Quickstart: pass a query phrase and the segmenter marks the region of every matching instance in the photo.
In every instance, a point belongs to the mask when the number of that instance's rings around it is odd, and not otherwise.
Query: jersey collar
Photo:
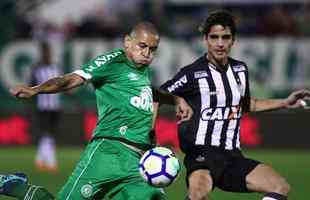
[[[228,70],[230,65],[229,60],[228,58],[228,64],[227,62],[226,66],[220,67],[210,62],[210,61],[207,57],[208,54],[206,52],[203,57],[203,58],[206,62],[208,66],[209,67],[210,67],[217,71],[221,73],[226,73]]]

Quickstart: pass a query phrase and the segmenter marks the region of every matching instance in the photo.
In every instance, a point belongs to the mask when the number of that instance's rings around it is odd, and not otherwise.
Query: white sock
[[[55,142],[54,138],[53,138],[49,136],[45,136],[40,140],[39,144],[37,156],[37,160],[40,160],[44,162],[45,164],[50,165],[56,165],[56,155],[55,150],[56,152]]]
[[[36,161],[42,161],[42,163],[44,159],[43,150],[44,145],[45,141],[45,137],[41,137],[39,141],[36,155]]]

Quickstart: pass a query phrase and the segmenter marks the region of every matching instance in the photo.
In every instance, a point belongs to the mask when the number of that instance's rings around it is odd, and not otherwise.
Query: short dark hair
[[[151,33],[151,34],[159,36],[159,33],[157,29],[154,24],[150,23],[152,22],[142,21],[144,22],[141,22],[134,26],[129,35],[132,36],[133,36],[138,33],[137,32],[141,31],[145,31]]]
[[[224,27],[229,27],[231,31],[233,38],[235,37],[236,31],[236,26],[235,22],[234,17],[230,12],[223,10],[217,10],[219,11],[214,11],[210,13],[205,21],[200,25],[199,30],[202,33],[206,35],[208,35],[212,26],[217,25],[221,25]]]

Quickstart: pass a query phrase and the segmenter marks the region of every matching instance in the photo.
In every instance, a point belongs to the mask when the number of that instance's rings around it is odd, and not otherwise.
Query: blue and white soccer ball
[[[144,154],[140,160],[139,165],[139,170],[141,175],[146,182],[151,185],[155,187],[165,187],[169,185],[174,181],[181,169],[179,160],[171,150],[167,148],[163,147],[156,147],[151,149],[144,153]]]

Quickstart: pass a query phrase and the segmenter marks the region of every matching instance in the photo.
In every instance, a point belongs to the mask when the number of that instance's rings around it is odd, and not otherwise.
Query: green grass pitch
[[[58,149],[58,155],[60,167],[60,171],[55,175],[39,172],[34,168],[33,161],[35,153],[35,147],[0,147],[0,173],[10,173],[18,171],[24,171],[29,177],[31,182],[37,185],[41,185],[49,189],[54,195],[58,191],[65,182],[67,177],[71,174],[72,169],[79,158],[82,148],[78,147],[63,147]],[[309,199],[310,189],[310,151],[302,150],[245,150],[245,155],[252,158],[257,159],[271,165],[285,177],[291,185],[292,189],[289,200],[305,200]],[[169,200],[183,200],[186,193],[186,190],[184,178],[185,171],[182,167],[182,171],[176,182],[167,188],[165,189]],[[246,194],[230,193],[221,191],[216,189],[211,195],[211,199],[222,200],[257,200],[261,199],[261,195],[254,193]],[[0,200],[8,200],[13,199],[0,196]],[[181,160],[183,155],[178,155]]]

